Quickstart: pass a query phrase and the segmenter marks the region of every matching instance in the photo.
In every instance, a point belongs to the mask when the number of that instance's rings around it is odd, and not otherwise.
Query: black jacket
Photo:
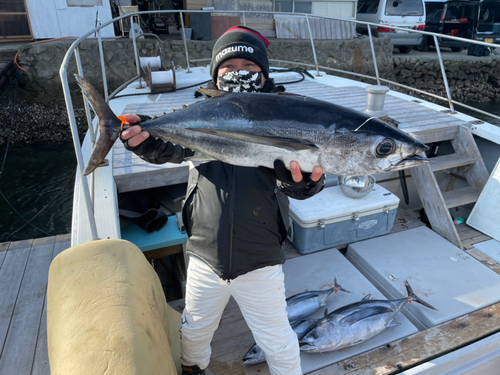
[[[201,259],[209,265],[221,279],[230,280],[240,275],[262,267],[285,263],[285,258],[281,245],[285,241],[289,220],[289,203],[286,195],[299,199],[305,199],[321,191],[324,185],[324,177],[316,183],[309,180],[306,184],[287,184],[270,177],[256,168],[236,166],[217,161],[211,161],[190,169],[186,197],[183,209],[183,220],[189,239],[186,252]],[[135,148],[130,147],[125,143],[125,147],[134,152],[146,161],[157,164],[168,162],[181,163],[185,158],[194,155],[193,151],[171,143],[150,138]],[[284,87],[274,86],[273,80],[267,80],[262,92],[273,92],[284,91]]]

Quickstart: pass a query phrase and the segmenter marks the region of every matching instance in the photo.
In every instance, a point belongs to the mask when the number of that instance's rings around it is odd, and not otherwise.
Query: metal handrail
[[[183,13],[208,13],[212,14],[223,13],[233,13],[242,15],[244,25],[246,25],[246,14],[261,14],[300,17],[305,17],[315,65],[288,61],[276,60],[270,60],[284,63],[314,67],[319,75],[319,69],[376,80],[378,86],[383,82],[407,89],[442,100],[447,101],[452,112],[454,112],[454,104],[459,105],[482,114],[490,116],[496,119],[500,119],[500,117],[484,111],[479,110],[453,100],[451,95],[441,54],[439,49],[438,38],[443,38],[496,48],[495,44],[418,30],[390,26],[391,29],[432,36],[434,39],[447,96],[446,98],[394,82],[386,79],[380,78],[373,41],[371,27],[379,27],[377,23],[308,14],[275,12],[214,10],[209,11],[201,10],[156,10],[130,13],[110,20],[91,30],[79,38],[71,45],[63,59],[60,70],[60,76],[76,154],[81,176],[89,221],[93,239],[99,239],[94,217],[92,198],[87,178],[83,177],[84,164],[69,87],[67,68],[72,55],[74,53],[79,75],[84,76],[83,68],[80,61],[78,46],[92,35],[97,33],[104,91],[104,96],[107,101],[111,100],[118,92],[140,76],[140,67],[134,28],[132,26],[134,16],[146,14],[174,14],[178,13],[180,18],[186,58],[187,73],[191,72],[183,17]],[[366,25],[369,38],[375,73],[375,77],[328,67],[320,66],[318,62],[313,37],[309,20],[311,18],[327,19],[358,24]],[[100,30],[129,16],[130,21],[137,75],[110,94],[108,90],[103,45]],[[84,96],[84,104],[88,120],[92,146],[95,142],[95,132],[90,121],[91,117],[88,100]],[[202,61],[202,59],[192,61]]]

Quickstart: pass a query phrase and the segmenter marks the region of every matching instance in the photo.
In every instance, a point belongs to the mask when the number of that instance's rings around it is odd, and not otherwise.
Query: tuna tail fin
[[[413,301],[417,302],[428,308],[438,311],[438,309],[427,303],[418,297],[413,291],[408,281],[406,279],[405,281],[405,286],[407,290],[409,300],[408,303],[412,302]]]
[[[336,294],[339,291],[347,292],[348,293],[353,293],[345,289],[339,284],[336,275],[334,278],[334,290]]]
[[[94,171],[102,162],[112,147],[114,143],[120,134],[122,121],[117,117],[106,102],[93,86],[84,78],[75,74],[75,78],[83,93],[88,100],[93,110],[99,119],[100,131],[100,135],[94,148],[84,172],[84,176],[86,176]]]

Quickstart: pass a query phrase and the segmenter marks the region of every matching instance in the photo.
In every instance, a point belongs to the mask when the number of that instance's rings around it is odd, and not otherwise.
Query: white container
[[[192,29],[190,28],[184,28],[185,36],[186,36],[186,40],[191,40],[192,33]],[[184,34],[182,30],[182,29],[180,30],[181,38],[184,39]]]
[[[399,198],[379,185],[375,184],[371,192],[364,197],[357,199],[353,199],[344,195],[339,186],[326,188],[318,194],[306,200],[300,200],[290,199],[290,224],[288,234],[289,239],[301,254],[305,254],[333,247],[367,239],[389,233],[392,228],[397,208],[399,204]]]

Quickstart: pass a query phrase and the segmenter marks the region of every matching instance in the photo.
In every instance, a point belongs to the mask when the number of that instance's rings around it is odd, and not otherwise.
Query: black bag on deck
[[[490,55],[490,51],[488,47],[480,45],[472,44],[470,44],[468,48],[468,55],[479,56],[488,56]]]
[[[122,228],[134,223],[147,232],[157,231],[164,227],[168,220],[167,213],[163,212],[158,202],[150,199],[138,193],[126,193],[121,196],[118,203],[119,207],[120,220],[120,224]]]

